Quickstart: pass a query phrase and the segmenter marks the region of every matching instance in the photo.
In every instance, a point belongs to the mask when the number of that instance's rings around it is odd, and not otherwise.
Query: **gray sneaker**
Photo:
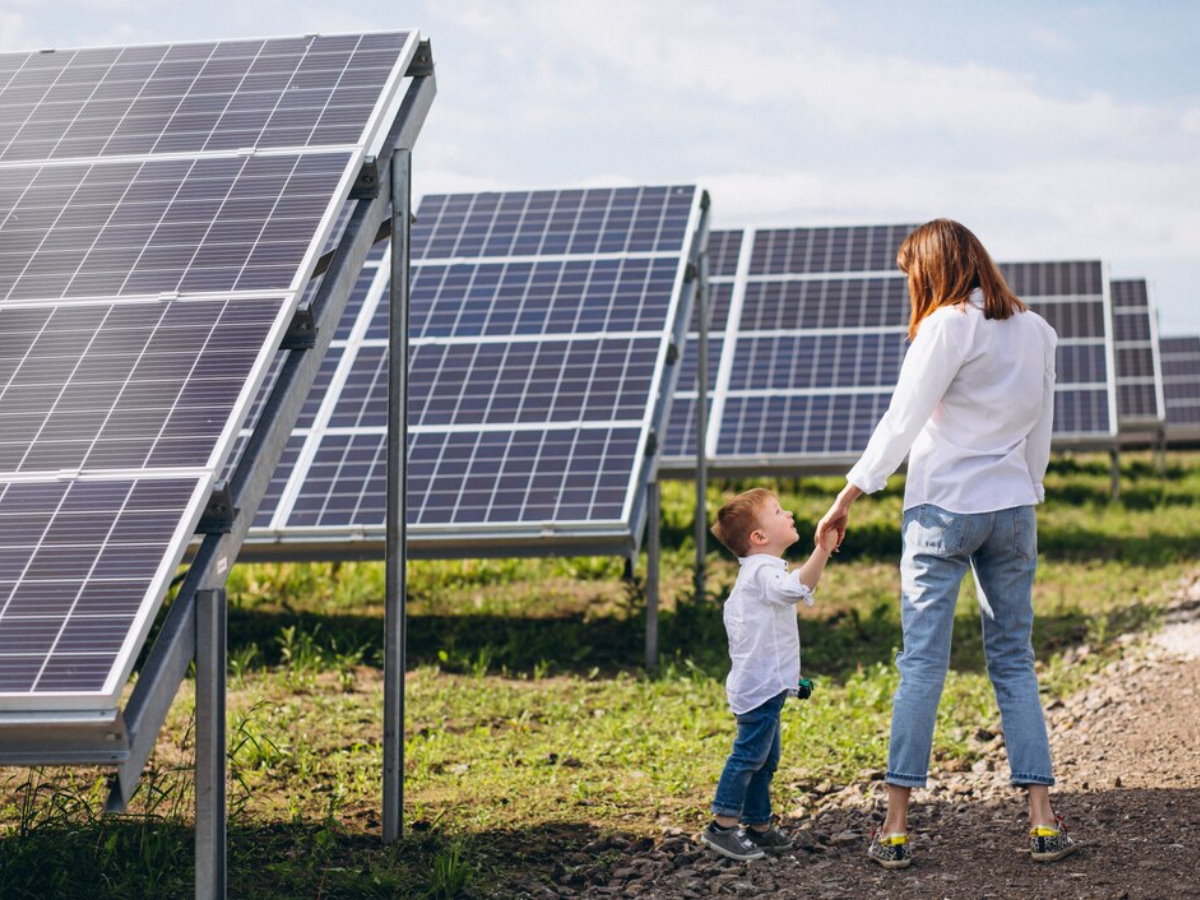
[[[700,840],[719,854],[732,859],[741,861],[765,858],[765,851],[752,842],[741,829],[736,827],[722,828],[711,821],[701,833]]]
[[[793,845],[792,840],[780,830],[772,826],[764,832],[760,832],[751,827],[744,828],[744,834],[753,844],[767,852],[780,853],[790,849]]]

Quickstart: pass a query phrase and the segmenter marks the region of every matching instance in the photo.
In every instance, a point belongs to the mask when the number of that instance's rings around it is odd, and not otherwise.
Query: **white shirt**
[[[733,714],[741,714],[750,711],[785,690],[796,691],[800,670],[800,643],[795,605],[803,599],[810,607],[813,603],[812,591],[800,581],[798,569],[789,573],[786,560],[766,554],[756,554],[739,559],[740,571],[724,606],[723,619],[727,634],[732,668],[726,680],[727,699]]]
[[[975,290],[966,304],[939,308],[924,319],[904,359],[890,406],[877,426],[862,456],[847,475],[847,480],[868,494],[879,490],[909,454],[904,509],[928,502],[955,513],[979,513],[1038,503],[1044,499],[1043,478],[1048,465],[1053,414],[1056,334],[1046,321],[1030,310],[1002,320],[984,318],[981,292]]]

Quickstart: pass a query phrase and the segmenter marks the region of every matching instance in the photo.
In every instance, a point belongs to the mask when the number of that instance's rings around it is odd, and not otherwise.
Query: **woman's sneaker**
[[[1046,826],[1035,826],[1029,830],[1032,859],[1043,862],[1056,861],[1074,852],[1079,848],[1080,844],[1068,836],[1065,824],[1060,816],[1056,816],[1056,827]]]
[[[908,867],[912,862],[907,833],[896,833],[883,836],[880,829],[876,829],[872,834],[871,840],[866,854],[884,868],[895,869]]]
[[[702,842],[723,856],[740,861],[760,859],[765,857],[765,851],[753,842],[736,825],[724,829],[711,821],[701,833],[700,838]]]

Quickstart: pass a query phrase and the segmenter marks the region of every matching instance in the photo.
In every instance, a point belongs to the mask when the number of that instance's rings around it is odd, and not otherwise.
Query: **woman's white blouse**
[[[799,570],[789,571],[785,560],[765,553],[739,558],[739,574],[724,605],[723,617],[728,639],[731,669],[726,681],[727,698],[732,712],[739,715],[751,710],[784,691],[795,692],[800,674],[800,641],[795,607],[799,601],[813,605],[812,591],[800,581]]]
[[[981,292],[975,290],[968,303],[940,308],[924,319],[904,359],[890,406],[874,431],[866,449],[846,479],[867,494],[880,490],[908,454],[904,509],[927,503],[958,513],[979,513],[1038,503],[1044,499],[1043,480],[1049,458],[1055,379],[1055,333],[1046,321],[1030,310],[1000,321],[983,317]]]

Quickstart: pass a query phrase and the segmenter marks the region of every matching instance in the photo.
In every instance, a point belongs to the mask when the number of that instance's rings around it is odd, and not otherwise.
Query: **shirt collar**
[[[752,562],[757,565],[773,565],[778,568],[786,570],[787,566],[787,562],[783,558],[763,553],[750,555],[746,557],[739,557],[739,565],[744,566]]]
[[[982,309],[985,304],[984,296],[981,288],[975,287],[970,293],[968,299],[972,304]]]

